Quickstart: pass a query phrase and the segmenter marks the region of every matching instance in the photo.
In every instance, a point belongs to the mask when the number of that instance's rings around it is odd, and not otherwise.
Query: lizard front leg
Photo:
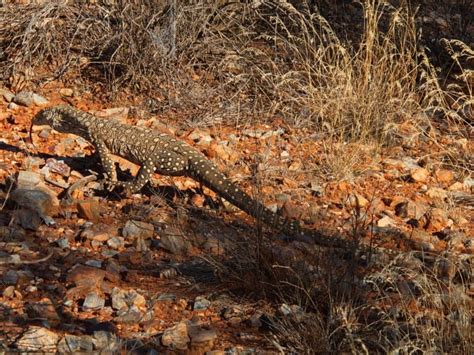
[[[117,181],[117,174],[114,163],[110,156],[111,155],[109,150],[105,144],[102,140],[95,140],[94,144],[97,152],[100,158],[101,164],[103,168],[104,172],[106,176],[106,180],[109,180],[115,182]]]
[[[114,185],[120,186],[124,188],[131,193],[135,193],[141,190],[146,183],[150,180],[155,170],[155,165],[152,159],[148,158],[142,165],[138,172],[137,176],[133,181],[121,182],[114,183]]]

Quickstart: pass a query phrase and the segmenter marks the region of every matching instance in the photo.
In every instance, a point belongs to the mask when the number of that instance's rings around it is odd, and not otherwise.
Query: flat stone
[[[56,345],[59,340],[59,336],[55,333],[45,328],[32,326],[15,342],[16,346],[19,351],[32,352],[47,352],[54,353],[56,350]]]
[[[128,220],[125,225],[122,231],[122,234],[124,237],[132,240],[140,238],[145,239],[151,239],[154,233],[154,229],[153,225],[145,222],[134,220]]]
[[[70,171],[71,171],[70,167],[62,161],[57,160],[53,158],[50,158],[46,160],[46,164],[45,166],[50,169],[49,170],[57,173],[63,176],[67,177],[70,175]]]

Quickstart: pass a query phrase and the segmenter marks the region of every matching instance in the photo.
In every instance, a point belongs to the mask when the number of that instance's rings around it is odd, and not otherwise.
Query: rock
[[[385,216],[383,217],[377,221],[377,226],[382,228],[392,226],[396,226],[396,221],[392,219],[392,218],[388,216]]]
[[[428,205],[419,201],[415,202],[411,200],[407,200],[395,204],[394,207],[396,215],[401,218],[408,218],[418,220],[425,214],[428,209]]]
[[[237,151],[232,148],[227,144],[223,144],[223,142],[218,143],[220,144],[212,144],[211,146],[214,154],[209,154],[212,156],[210,157],[216,156],[222,160],[232,164],[236,163],[240,158],[239,153],[238,155]]]
[[[188,326],[186,321],[182,321],[174,326],[165,330],[163,333],[161,340],[162,345],[173,349],[182,350],[188,350],[188,344],[190,340],[188,333]]]
[[[433,208],[428,214],[428,223],[425,228],[429,232],[439,232],[446,228],[451,226],[452,224],[452,220],[451,220],[447,217],[447,213],[443,210],[439,208]]]
[[[145,298],[134,290],[123,290],[117,287],[114,287],[111,294],[112,300],[112,308],[118,310],[125,308],[128,308],[132,306],[143,309],[146,308],[146,302]]]
[[[49,170],[57,173],[63,176],[67,177],[70,175],[70,171],[71,171],[70,167],[62,161],[59,161],[55,159],[51,158],[50,158],[46,160],[46,165],[45,165]]]
[[[212,329],[203,329],[199,327],[195,326],[191,326],[187,329],[189,329],[189,335],[191,339],[191,350],[197,353],[205,353],[210,350],[214,347],[215,340],[217,339],[217,332]]]
[[[36,212],[44,221],[47,225],[51,225],[55,223],[51,216],[52,215],[56,214],[59,206],[59,201],[54,192],[50,190],[45,186],[40,183],[40,184],[33,186],[29,186],[27,185],[33,181],[26,182],[24,179],[19,186],[12,192],[11,197],[16,203],[27,210]]]
[[[54,305],[50,298],[44,298],[39,301],[34,303],[32,303],[27,305],[26,310],[29,317],[33,319],[36,318],[45,318],[51,326],[57,326],[61,321],[60,317],[56,310]]]
[[[7,105],[7,109],[14,111],[18,110],[20,106],[14,103],[15,102],[11,102]]]
[[[35,105],[40,106],[48,104],[48,100],[42,96],[32,92],[28,91],[23,91],[17,94],[16,94],[14,98],[13,97],[13,102],[20,105],[28,107]]]
[[[60,353],[69,353],[88,352],[92,352],[94,348],[93,339],[91,336],[86,335],[80,336],[71,335],[67,335],[57,344],[57,351]]]
[[[21,227],[24,229],[35,231],[39,228],[42,223],[42,219],[41,218],[38,214],[37,212],[26,209],[21,209],[20,210],[16,210],[13,214]],[[48,223],[53,224],[55,223],[48,222]],[[50,221],[48,216],[48,221]]]
[[[454,174],[452,171],[443,169],[438,169],[440,170],[436,170],[435,175],[436,180],[441,183],[445,183],[448,184],[454,180]]]
[[[69,248],[70,247],[69,242],[69,240],[65,238],[61,238],[57,240],[56,243],[60,248],[65,249]]]
[[[280,153],[280,158],[282,162],[286,162],[290,160],[291,158],[289,152],[285,150]]]
[[[74,96],[74,90],[70,88],[61,88],[59,92],[62,96],[70,97]]]
[[[100,269],[102,266],[102,261],[100,260],[94,260],[90,259],[92,260],[87,260],[85,263],[85,265],[93,267]]]
[[[122,235],[126,238],[131,240],[135,240],[139,238],[146,239],[152,239],[154,232],[154,228],[152,224],[134,220],[128,220],[125,225],[122,231]]]
[[[129,115],[129,108],[127,107],[119,107],[115,108],[110,108],[92,112],[94,114],[100,117],[105,118],[109,118],[114,119],[122,123],[127,123],[127,119]]]
[[[447,199],[448,195],[448,193],[446,190],[439,188],[431,188],[426,191],[426,195],[433,200],[439,202],[443,202]]]
[[[209,146],[213,140],[213,139],[210,134],[208,129],[195,128],[188,136],[188,138],[194,141],[197,145],[202,146]]]
[[[416,168],[411,171],[410,176],[413,181],[418,182],[424,183],[427,182],[430,175],[429,171],[427,169],[423,168]]]
[[[6,271],[3,276],[3,282],[7,285],[11,285],[15,286],[17,283],[19,279],[19,275],[17,271],[15,270],[11,270],[11,269],[7,271]]]
[[[104,331],[94,331],[93,335],[92,340],[95,350],[99,351],[103,351],[105,352],[109,351],[114,353],[118,351],[120,345],[119,340],[116,335],[110,332]]]
[[[208,309],[211,304],[211,302],[202,296],[197,296],[195,299],[193,309],[196,311],[202,311]]]
[[[15,293],[15,287],[13,286],[7,286],[3,291],[2,295],[6,298],[13,298],[13,297]]]
[[[115,322],[122,323],[129,323],[127,324],[135,323],[133,324],[139,323],[143,316],[143,313],[134,304],[130,307],[124,308],[118,311],[117,315],[118,315],[114,320]]]
[[[172,301],[172,302],[176,301],[176,295],[167,293],[162,293],[164,294],[160,294],[157,299],[159,301]]]
[[[414,249],[429,252],[431,252],[435,250],[435,246],[434,245],[438,242],[437,238],[426,232],[420,230],[414,229],[411,236],[411,241],[412,241],[414,245]]]
[[[18,172],[17,178],[16,180],[18,188],[31,188],[41,183],[42,181],[41,175],[39,173],[31,171],[24,171],[24,170]]]
[[[365,197],[361,195],[356,193],[357,194],[351,194],[349,197],[349,206],[353,208],[359,207],[363,208],[367,206],[369,203],[369,202]]]
[[[456,182],[452,184],[448,187],[449,192],[450,191],[464,191],[466,189],[466,185],[460,182]]]
[[[113,237],[107,241],[107,245],[111,248],[117,250],[118,250],[124,247],[125,241],[123,237]]]
[[[299,306],[297,305],[288,305],[284,303],[278,308],[278,311],[281,315],[285,317],[289,317],[290,316],[294,318],[295,320],[300,321],[305,314],[304,310]]]
[[[101,297],[95,292],[91,292],[87,294],[87,295],[82,306],[83,310],[86,311],[97,310],[103,308],[105,304],[105,300]]]
[[[32,326],[15,342],[16,346],[19,351],[32,352],[45,352],[54,353],[56,350],[56,345],[59,340],[59,336],[55,333],[45,328]]]
[[[97,222],[100,221],[101,217],[101,209],[99,204],[98,201],[94,200],[86,200],[84,201],[78,201],[76,205],[78,210],[78,213],[81,218],[84,218],[93,222]]]
[[[100,224],[93,225],[83,230],[81,234],[81,237],[100,242],[104,242],[110,239],[112,235],[111,234],[115,231],[109,226],[104,224],[98,223]]]
[[[14,98],[16,96],[9,90],[4,88],[0,88],[0,94],[4,99],[5,101],[10,103]]]
[[[181,234],[172,234],[168,231],[172,228],[167,228],[167,229],[160,238],[160,247],[168,251],[173,254],[184,254],[188,251],[189,247],[187,242]]]

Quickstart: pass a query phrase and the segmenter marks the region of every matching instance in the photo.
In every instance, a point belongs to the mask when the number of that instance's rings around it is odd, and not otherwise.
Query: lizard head
[[[47,108],[40,111],[36,114],[31,123],[29,134],[31,143],[32,141],[32,129],[34,125],[47,125],[59,132],[64,133],[76,133],[81,130],[80,128],[80,124],[73,114],[69,114],[67,113],[73,109],[71,107],[64,105],[61,105],[50,108]]]

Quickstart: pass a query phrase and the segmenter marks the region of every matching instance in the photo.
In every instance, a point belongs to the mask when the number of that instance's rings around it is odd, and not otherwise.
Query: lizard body
[[[44,109],[34,117],[31,125],[48,125],[59,132],[75,134],[84,138],[93,144],[100,157],[103,168],[107,176],[107,184],[109,189],[119,185],[132,192],[137,192],[148,182],[154,172],[165,175],[176,176],[188,176],[199,182],[253,217],[261,219],[264,223],[286,233],[299,240],[312,241],[320,245],[342,248],[349,248],[352,243],[343,239],[331,237],[317,232],[303,230],[297,221],[289,221],[274,213],[263,205],[252,198],[232,182],[209,160],[201,153],[186,143],[164,133],[159,133],[148,128],[126,125],[112,119],[103,119],[66,105],[61,105],[50,108]],[[114,164],[109,154],[117,155],[139,165],[140,169],[134,181],[126,182],[118,181]]]

